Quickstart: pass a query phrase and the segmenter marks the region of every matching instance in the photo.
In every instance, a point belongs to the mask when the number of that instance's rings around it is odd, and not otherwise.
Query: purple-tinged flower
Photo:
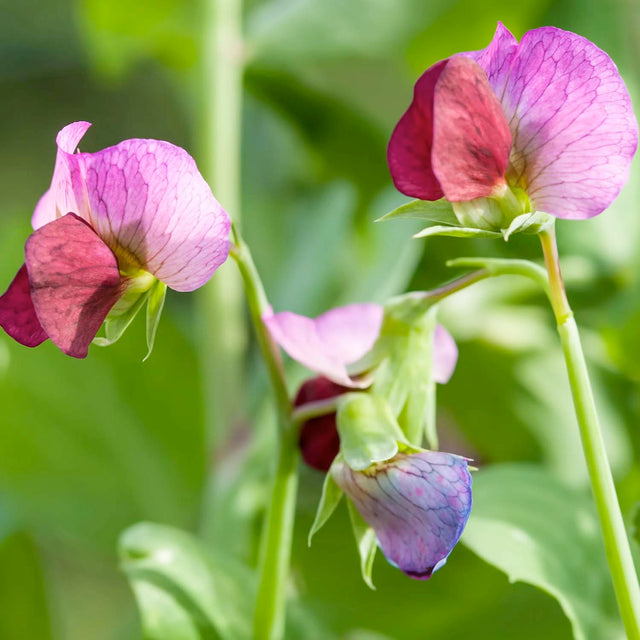
[[[637,146],[638,130],[629,95],[616,67],[608,55],[583,37],[550,26],[527,32],[519,43],[500,22],[490,45],[484,50],[459,54],[436,63],[421,76],[415,85],[413,101],[395,128],[388,147],[388,163],[396,187],[405,194],[423,200],[445,199],[456,204],[484,198],[497,199],[515,215],[535,210],[565,219],[582,219],[598,215],[612,203],[627,180],[631,161]],[[507,226],[510,221],[488,205],[478,226]],[[477,209],[453,208],[457,215],[478,221]]]
[[[371,350],[379,335],[385,310],[378,304],[352,304],[333,309],[313,319],[290,312],[282,312],[262,318],[272,337],[291,357],[313,371],[341,386],[353,388],[364,388],[370,384],[369,380],[354,379],[347,371],[348,366],[358,362]],[[434,378],[436,382],[447,383],[453,373],[457,359],[457,348],[453,339],[443,326],[437,325],[434,335]]]
[[[379,545],[388,561],[412,578],[427,579],[443,565],[460,537],[468,519],[472,505],[471,478],[466,459],[449,453],[426,451],[415,453],[399,453],[391,460],[373,465],[363,471],[354,471],[343,460],[336,460],[331,469],[332,477],[353,503],[362,517],[374,531]]]
[[[226,259],[229,251],[228,233],[231,221],[215,199],[191,157],[182,149],[164,141],[132,139],[94,153],[76,153],[77,145],[91,124],[77,121],[61,130],[56,138],[58,149],[51,186],[37,204],[32,220],[34,231],[26,242],[25,261],[6,293],[0,299],[0,324],[10,336],[22,344],[33,348],[49,338],[66,354],[79,358],[86,357],[89,344],[116,303],[130,306],[158,280],[177,291],[191,291],[203,285]]]

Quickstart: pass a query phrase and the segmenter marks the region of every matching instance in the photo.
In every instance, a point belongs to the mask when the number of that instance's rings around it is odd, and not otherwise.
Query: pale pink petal
[[[373,304],[354,304],[334,309],[314,319],[289,312],[285,312],[263,317],[264,321],[273,338],[291,357],[310,369],[341,385],[355,387],[359,385],[350,378],[347,372],[347,366],[363,357],[372,347],[379,334],[383,315],[383,307]]]
[[[442,566],[460,537],[468,519],[472,505],[471,476],[465,459],[448,453],[427,451],[413,454],[399,454],[387,462],[372,466],[364,471],[353,471],[343,461],[334,463],[331,472],[335,480],[351,500],[365,521],[374,529],[379,545],[388,561],[414,579],[427,579]]]
[[[53,220],[71,212],[88,220],[85,191],[80,168],[74,154],[81,139],[91,124],[87,122],[81,121],[69,124],[58,133],[56,141],[58,147],[51,186],[37,204],[32,217],[32,227],[36,229]]]
[[[39,321],[32,301],[29,279],[26,265],[23,264],[6,292],[0,298],[0,324],[7,334],[19,343],[28,347],[38,346],[48,338]]]
[[[36,313],[44,331],[63,352],[77,358],[86,358],[88,347],[109,311],[121,293],[121,281],[116,258],[109,248],[82,219],[71,213],[39,228],[28,238],[25,249],[26,262],[31,286],[31,296]]]
[[[437,325],[434,334],[433,371],[433,377],[435,381],[441,384],[446,384],[452,376],[456,366],[458,355],[458,350],[454,339],[442,325]]]
[[[424,200],[437,200],[443,197],[443,190],[432,168],[433,125],[434,111],[434,92],[436,84],[449,60],[442,60],[425,71],[415,84],[413,101],[394,129],[387,150],[387,160],[394,184],[398,190],[406,195]]]
[[[457,56],[450,59],[437,80],[434,93],[432,167],[447,200],[454,202],[467,201],[491,195],[498,187],[505,184],[504,176],[508,165],[511,142],[511,134],[500,105],[482,68],[468,57]]]
[[[153,140],[131,139],[96,153],[79,155],[85,177],[91,224],[98,235],[119,255],[122,249],[136,260],[140,266],[177,291],[190,291],[203,285],[228,256],[230,220],[199,172],[194,161],[186,151],[167,142]]]

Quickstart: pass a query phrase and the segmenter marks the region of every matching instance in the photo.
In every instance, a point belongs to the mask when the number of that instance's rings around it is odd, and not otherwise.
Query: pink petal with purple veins
[[[50,188],[42,197],[36,206],[32,219],[32,227],[36,229],[70,212],[74,213],[88,220],[88,214],[83,181],[75,152],[79,143],[91,124],[87,122],[80,121],[69,124],[58,133],[56,141],[58,147],[53,176]]]
[[[109,248],[82,219],[71,213],[39,228],[28,238],[25,248],[26,263],[29,275],[33,305],[43,329],[55,344],[65,353],[77,358],[86,358],[88,347],[109,311],[121,293],[121,282],[116,258]]]
[[[79,154],[84,168],[92,228],[117,252],[121,246],[136,259],[143,268],[177,291],[191,291],[203,285],[228,256],[230,220],[199,172],[194,161],[186,151],[167,142],[152,140],[132,139],[93,154]]]
[[[382,322],[383,310],[381,306],[373,304],[353,304],[331,310],[314,319],[289,312],[283,312],[262,318],[273,338],[291,357],[310,369],[328,378],[338,384],[350,387],[362,386],[348,376],[346,366],[362,358],[372,347],[378,336]]]
[[[455,369],[458,356],[458,351],[457,346],[453,338],[445,328],[441,325],[437,325],[435,329],[434,336],[433,367],[433,377],[436,382],[442,384],[446,384],[450,379]]]
[[[95,153],[74,153],[81,138],[90,125],[84,121],[66,126],[57,136],[58,153],[51,187],[38,204],[32,221],[35,228],[69,212],[74,213],[86,220],[117,255],[134,264],[123,266],[145,269],[176,291],[190,291],[203,285],[228,256],[230,220],[199,172],[194,161],[186,151],[167,142],[154,140],[132,139]]]
[[[484,70],[471,59],[463,56],[457,56],[450,59],[435,85],[432,166],[447,200],[454,202],[467,201],[491,195],[497,187],[505,184],[504,176],[508,165],[511,142],[511,134],[500,105],[488,81]]]
[[[45,341],[48,337],[41,325],[32,302],[29,279],[26,265],[22,265],[8,289],[0,298],[0,324],[7,334],[19,343],[28,347],[35,347]]]
[[[544,27],[525,34],[510,62],[509,78],[503,86],[500,73],[492,79],[490,71],[492,66],[502,66],[488,57],[476,58],[490,74],[489,80],[500,99],[513,136],[509,180],[526,189],[535,208],[561,218],[580,219],[591,217],[600,213],[611,204],[628,178],[631,160],[637,147],[638,129],[628,92],[615,65],[607,54],[581,36],[552,27]],[[497,47],[498,54],[503,57],[504,47]]]
[[[433,170],[432,161],[434,104],[434,93],[436,84],[449,60],[442,60],[425,71],[415,84],[413,101],[394,129],[387,150],[387,160],[394,184],[398,190],[406,195],[424,200],[438,200],[444,196],[440,183]]]
[[[426,579],[445,562],[461,535],[469,516],[472,503],[471,486],[472,482],[466,459],[451,454],[440,452],[422,452],[413,454],[399,454],[389,461],[360,472],[351,470],[344,462],[334,463],[331,471],[337,483],[349,497],[366,522],[374,529],[379,545],[388,561],[411,577],[418,579]]]

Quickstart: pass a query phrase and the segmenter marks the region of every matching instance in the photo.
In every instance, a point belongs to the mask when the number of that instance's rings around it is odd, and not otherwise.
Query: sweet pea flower
[[[459,223],[495,231],[508,226],[516,216],[536,211],[567,219],[585,219],[599,214],[611,204],[627,180],[631,161],[637,147],[638,129],[628,92],[615,65],[606,53],[581,36],[548,26],[527,32],[519,43],[500,22],[491,43],[486,49],[454,55],[433,65],[417,80],[412,103],[395,128],[388,147],[388,163],[394,183],[402,193],[428,202],[444,198],[451,203]]]
[[[371,350],[379,335],[383,320],[384,308],[378,304],[364,303],[347,305],[330,310],[314,319],[287,311],[265,316],[263,319],[273,339],[294,359],[313,371],[327,378],[336,384],[351,388],[366,388],[371,381],[349,375],[348,366],[357,363]],[[434,335],[434,379],[440,383],[446,383],[453,373],[457,359],[457,348],[453,339],[443,326],[437,325]]]
[[[444,564],[461,535],[468,519],[472,507],[471,477],[466,459],[449,453],[429,451],[408,454],[400,453],[388,461],[374,465],[363,471],[352,470],[344,461],[337,460],[330,470],[338,486],[345,492],[367,524],[374,530],[378,544],[389,562],[414,579],[427,579]]]
[[[62,129],[56,139],[58,149],[51,186],[38,203],[32,218],[33,232],[25,243],[25,262],[0,301],[0,326],[19,343],[33,348],[49,338],[65,353],[76,358],[86,358],[89,345],[112,309],[122,313],[133,306],[158,280],[176,291],[191,291],[203,285],[228,256],[230,219],[211,192],[188,152],[165,141],[131,139],[94,153],[76,153],[77,146],[91,123],[75,122]]]

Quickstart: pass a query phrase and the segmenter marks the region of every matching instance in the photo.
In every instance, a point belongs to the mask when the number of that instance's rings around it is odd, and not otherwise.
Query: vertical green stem
[[[577,326],[568,302],[562,279],[555,236],[555,229],[551,228],[540,235],[551,290],[550,297],[557,323],[567,368],[586,461],[600,520],[610,570],[620,611],[629,640],[640,640],[640,591],[628,540],[600,427]]]
[[[236,234],[237,245],[232,255],[236,260],[244,283],[246,295],[260,350],[268,372],[277,407],[280,442],[277,468],[268,515],[265,523],[259,585],[254,620],[254,640],[278,640],[283,637],[285,624],[286,584],[289,569],[294,522],[298,478],[297,473],[298,454],[295,428],[291,413],[291,404],[288,396],[279,353],[270,336],[262,318],[270,309],[263,287],[247,246]]]
[[[243,57],[242,24],[242,0],[203,0],[202,63],[200,83],[202,94],[199,137],[201,141],[200,164],[215,196],[238,225],[240,215],[241,129]],[[203,329],[202,355],[209,451],[214,448],[245,404],[241,396],[243,387],[242,377],[246,345],[246,326],[243,309],[242,285],[236,271],[225,264],[210,282],[201,291],[199,302]]]

